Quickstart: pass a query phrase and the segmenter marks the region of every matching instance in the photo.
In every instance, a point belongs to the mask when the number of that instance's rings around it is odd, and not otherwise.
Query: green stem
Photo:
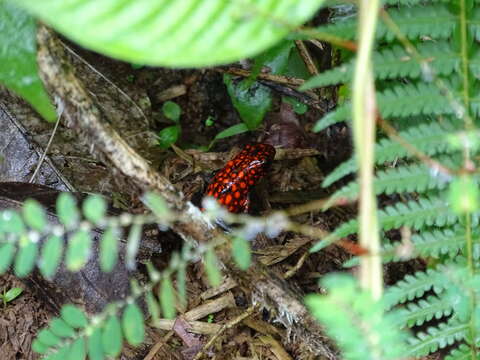
[[[474,275],[475,269],[474,270],[473,251],[473,243],[471,227],[471,215],[469,212],[466,216],[466,244],[467,262],[469,271],[471,275]]]
[[[359,236],[360,245],[367,250],[369,255],[362,257],[360,263],[360,282],[363,288],[369,289],[375,299],[379,299],[383,291],[382,267],[380,255],[380,244],[377,217],[376,200],[373,185],[374,150],[375,140],[376,112],[375,93],[372,70],[371,54],[373,49],[376,23],[380,4],[379,0],[361,0],[359,4],[359,45],[353,82],[353,95],[352,99],[353,109],[353,125],[355,150],[359,164],[358,180],[360,185],[359,220],[360,225]]]
[[[472,130],[473,124],[470,116],[470,112],[469,77],[469,69],[468,46],[468,38],[467,17],[466,0],[459,0],[460,12],[460,23],[461,59],[463,90],[462,92],[464,105],[466,114],[464,116],[465,126],[467,130]]]

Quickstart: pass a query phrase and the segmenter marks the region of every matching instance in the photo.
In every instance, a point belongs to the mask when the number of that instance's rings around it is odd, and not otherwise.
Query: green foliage
[[[19,211],[8,210],[0,211],[0,270],[4,273],[12,265],[17,276],[28,276],[37,264],[43,276],[53,278],[60,267],[62,257],[67,271],[80,271],[92,257],[93,241],[99,241],[99,264],[103,272],[113,271],[121,255],[124,267],[134,269],[144,224],[156,223],[167,227],[175,218],[162,197],[154,193],[147,193],[141,198],[152,213],[139,215],[122,214],[118,216],[109,216],[105,199],[97,195],[90,195],[79,205],[71,195],[64,193],[57,198],[57,209],[58,223],[50,223],[51,216],[36,201],[27,200]],[[132,283],[130,296],[107,305],[101,313],[88,318],[81,308],[71,305],[63,306],[60,317],[52,319],[47,327],[40,332],[32,345],[35,352],[43,355],[45,359],[82,358],[87,355],[93,360],[119,356],[124,341],[133,346],[141,345],[145,336],[145,319],[138,302],[146,303],[154,326],[162,314],[166,318],[175,318],[177,303],[185,305],[187,297],[186,280],[186,269],[189,261],[205,258],[206,273],[212,285],[218,285],[222,278],[218,262],[212,246],[208,245],[193,249],[186,244],[180,254],[174,254],[167,268],[161,274],[150,264],[146,265],[151,280],[141,285]],[[5,304],[19,295],[21,291],[11,289],[0,296]],[[120,238],[125,227],[129,228],[126,241]],[[120,254],[120,243],[125,243],[125,254]],[[91,234],[94,228],[101,233],[100,237]],[[158,287],[158,298],[153,294]],[[174,287],[172,277],[177,279]]]
[[[171,120],[175,123],[179,123],[181,113],[181,109],[179,105],[174,102],[170,101],[166,101],[162,106],[162,111],[165,116],[166,117]]]
[[[13,4],[2,0],[0,3],[0,24],[2,24],[2,31],[0,31],[0,61],[3,65],[0,68],[0,83],[6,86],[27,100],[35,109],[41,115],[49,121],[54,121],[56,117],[55,109],[54,109],[38,75],[36,57],[36,27],[35,20],[25,12]]]
[[[236,124],[229,127],[219,132],[210,143],[208,147],[209,150],[215,143],[218,140],[233,136],[244,133],[249,131],[248,127],[243,123],[239,123],[241,124]]]
[[[394,322],[397,327],[409,328],[411,332],[404,345],[403,357],[419,358],[451,346],[449,359],[477,359],[475,346],[480,342],[479,323],[480,306],[478,292],[479,287],[480,249],[478,242],[479,200],[478,152],[479,98],[475,80],[479,73],[479,53],[476,48],[480,33],[478,4],[473,2],[392,0],[386,2],[388,15],[405,39],[396,39],[395,30],[387,21],[379,21],[373,53],[373,70],[377,88],[376,98],[381,119],[390,127],[379,127],[375,152],[375,193],[381,196],[378,218],[383,238],[381,253],[383,262],[398,262],[418,257],[425,258],[426,267],[412,275],[407,275],[385,291],[383,302],[387,313],[394,311]],[[314,77],[305,83],[303,89],[334,85],[348,86],[352,79],[355,62],[351,56],[347,62]],[[350,121],[352,105],[347,101],[318,121],[313,130],[320,131],[340,121]],[[321,249],[339,239],[352,236],[358,231],[358,221],[354,219],[339,226],[328,236],[313,247],[312,251]],[[319,29],[347,39],[354,39],[357,32],[357,18],[351,18]],[[323,186],[329,186],[358,170],[355,156],[341,164],[324,179]],[[335,192],[327,206],[332,206],[340,199],[357,200],[359,195],[359,185],[354,181],[349,181]],[[345,264],[351,266],[359,263],[359,258],[354,258]],[[331,326],[340,326],[332,321]],[[404,47],[407,39],[409,48]]]
[[[270,108],[272,100],[270,89],[256,82],[252,84],[250,80],[246,79],[236,83],[232,75],[224,74],[224,81],[231,99],[242,120],[249,130],[255,130],[261,123],[265,115]]]
[[[3,304],[4,309],[10,301],[11,302],[21,295],[23,293],[23,289],[19,287],[14,287],[12,288],[3,290],[3,293],[0,293],[0,300]]]
[[[273,45],[288,34],[290,27],[298,26],[309,19],[319,7],[324,0],[310,0],[299,2],[295,0],[281,0],[273,2],[266,0],[248,1],[198,0],[151,2],[150,0],[124,1],[119,5],[117,0],[104,0],[99,8],[96,0],[85,0],[65,3],[52,0],[38,2],[34,0],[22,0],[16,2],[33,13],[46,23],[81,45],[107,55],[134,63],[180,67],[204,66],[229,63],[256,54]],[[288,22],[288,26],[279,26],[277,19]]]
[[[375,302],[369,293],[360,290],[352,277],[344,275],[330,275],[322,280],[322,285],[326,287],[329,291],[327,296],[315,295],[308,295],[305,301],[311,312],[325,327],[327,332],[337,343],[342,352],[342,359],[352,360],[385,359],[399,359],[403,354],[404,349],[402,341],[405,337],[393,320],[400,316],[384,315],[382,302]]]
[[[221,282],[222,278],[221,271],[220,273],[218,261],[214,251],[210,248],[205,254],[204,261],[205,269],[210,285],[213,287],[219,286]]]
[[[251,260],[251,251],[250,244],[247,240],[242,237],[237,236],[233,239],[232,244],[232,252],[233,258],[235,262],[240,269],[245,270],[250,266]]]
[[[167,149],[173,144],[177,142],[181,134],[181,127],[180,123],[181,109],[177,104],[171,101],[166,101],[162,107],[162,111],[165,117],[176,124],[165,128],[160,131],[158,136],[159,146],[163,149]]]

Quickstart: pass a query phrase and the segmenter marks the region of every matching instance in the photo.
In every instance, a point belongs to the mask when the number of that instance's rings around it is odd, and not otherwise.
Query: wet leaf
[[[135,303],[130,303],[126,308],[123,314],[122,318],[123,332],[126,339],[129,344],[133,346],[137,346],[143,342],[145,334],[144,324],[144,320],[143,315],[140,309]]]
[[[36,59],[36,23],[34,19],[23,10],[11,2],[0,1],[0,64],[0,82],[27,100],[35,109],[40,114],[48,121],[54,121],[56,118],[56,113],[38,75],[38,71]]]
[[[118,0],[102,0],[100,8],[97,0],[85,0],[70,2],[54,0],[16,0],[22,5],[58,31],[85,47],[128,62],[150,65],[182,67],[197,67],[229,63],[252,56],[273,45],[283,38],[294,28],[302,24],[315,14],[324,0],[262,0],[252,1],[192,0],[157,2],[149,0],[126,0],[119,6]]]

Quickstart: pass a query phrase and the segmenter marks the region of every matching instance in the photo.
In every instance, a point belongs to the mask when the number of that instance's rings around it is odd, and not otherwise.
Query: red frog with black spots
[[[257,143],[253,143],[245,146],[239,154],[234,158],[226,163],[225,167],[218,171],[207,188],[205,195],[215,197],[219,203],[225,206],[230,212],[235,213],[248,212],[249,204],[249,193],[252,188],[260,179],[264,177],[275,156],[275,148],[269,144]]]

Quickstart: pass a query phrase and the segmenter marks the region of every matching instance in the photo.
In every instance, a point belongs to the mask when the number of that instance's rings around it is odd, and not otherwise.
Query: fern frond
[[[435,318],[437,320],[452,314],[453,310],[453,306],[449,298],[447,297],[428,296],[427,299],[420,299],[419,301],[406,304],[405,306],[398,310],[399,314],[398,318],[400,319],[399,326],[404,327],[410,327],[422,325],[422,324]]]
[[[378,212],[378,218],[381,229],[385,230],[389,230],[405,226],[418,230],[426,226],[446,226],[451,225],[457,222],[458,218],[457,214],[453,213],[449,204],[439,197],[428,198],[424,197],[414,201],[410,201],[406,203],[401,202],[386,207]],[[311,252],[318,251],[335,241],[357,232],[359,224],[357,219],[352,219],[336,228],[335,230],[312,247]],[[478,221],[478,214],[474,214],[474,221]]]
[[[461,344],[458,348],[454,348],[450,353],[450,354],[446,356],[445,360],[471,360],[472,358],[472,352],[471,348],[467,345],[465,344]]]
[[[410,40],[417,40],[424,36],[428,36],[435,39],[446,39],[452,35],[457,20],[455,15],[448,11],[447,6],[440,4],[433,4],[420,7],[404,7],[400,9],[389,9],[388,12],[392,19],[397,25],[402,33]],[[322,31],[330,33],[343,38],[351,40],[355,39],[358,27],[357,21],[353,19],[339,22],[322,28]],[[380,41],[385,41],[390,42],[395,39],[395,35],[384,23],[380,22],[377,27],[376,32],[376,39]]]
[[[380,50],[373,53],[373,66],[375,78],[381,80],[400,78],[419,79],[422,75],[422,67],[417,60],[407,53],[403,47],[397,46]],[[445,41],[441,41],[437,43],[430,42],[418,45],[417,50],[422,58],[429,66],[437,76],[443,76],[452,74],[458,66],[459,60],[459,54],[453,51],[449,43]],[[349,62],[315,76],[308,80],[300,89],[306,90],[317,87],[320,87],[350,82],[352,76],[354,65],[354,59]],[[471,59],[470,66],[473,73],[478,73],[480,70],[480,59],[477,55],[475,58]]]
[[[439,259],[442,256],[447,255],[451,258],[460,253],[465,243],[466,234],[464,228],[460,227],[454,227],[454,229],[448,228],[440,230],[434,230],[431,232],[422,232],[418,234],[414,234],[411,238],[411,244],[414,248],[409,250],[408,258],[401,252],[402,243],[397,242],[384,245],[381,251],[382,258],[382,262],[386,263],[398,261],[404,261],[417,256],[425,258],[430,257]],[[359,257],[355,257],[344,263],[344,267],[351,267],[359,264]]]
[[[399,85],[387,90],[377,95],[379,110],[383,118],[395,117],[400,118],[421,115],[447,115],[454,114],[454,108],[445,96],[441,94],[440,90],[435,84],[429,83],[418,83],[414,84]],[[315,126],[314,130],[318,132],[335,123],[349,120],[351,115],[351,102],[340,106],[319,121]],[[478,109],[477,99],[473,99],[472,109]]]
[[[432,169],[428,165],[416,163],[404,166],[400,166],[395,168],[377,172],[374,181],[375,194],[379,195],[382,194],[405,193],[412,193],[410,192],[422,193],[427,190],[438,189],[444,189],[447,185],[446,179],[433,173]],[[359,186],[356,181],[352,181],[337,191],[331,198],[330,204],[341,198],[345,198],[351,200],[357,199],[359,192]],[[441,164],[446,164],[447,160],[440,160]]]
[[[389,309],[396,305],[422,297],[427,291],[432,290],[437,294],[443,292],[449,283],[445,280],[443,272],[444,266],[439,266],[435,269],[428,269],[425,271],[421,271],[417,272],[413,275],[407,275],[393,286],[389,287],[386,291],[384,296],[384,300],[386,308]]]
[[[469,327],[469,323],[464,323],[454,319],[446,323],[442,323],[435,327],[429,327],[426,332],[417,333],[415,336],[408,339],[409,346],[408,349],[408,355],[417,357],[424,356],[453,344],[458,341],[464,340],[467,336]]]
[[[305,300],[312,313],[326,328],[327,333],[337,342],[343,354],[342,359],[351,360],[378,359],[398,359],[402,354],[404,335],[394,323],[394,316],[385,316],[381,303],[373,300],[370,293],[359,289],[355,281],[352,277],[344,275],[330,275],[322,281],[322,285],[329,289],[328,295],[308,295]]]
[[[441,123],[437,122],[428,124],[422,124],[408,129],[399,133],[402,138],[410,144],[421,151],[430,156],[442,153],[453,152],[445,140],[448,135],[455,131],[455,127],[448,120]],[[375,148],[375,160],[376,164],[380,164],[398,159],[406,158],[410,155],[407,149],[396,141],[386,138],[379,141]],[[356,160],[353,156],[352,158],[341,164],[323,180],[322,186],[327,187],[343,177],[355,171],[356,171]]]

